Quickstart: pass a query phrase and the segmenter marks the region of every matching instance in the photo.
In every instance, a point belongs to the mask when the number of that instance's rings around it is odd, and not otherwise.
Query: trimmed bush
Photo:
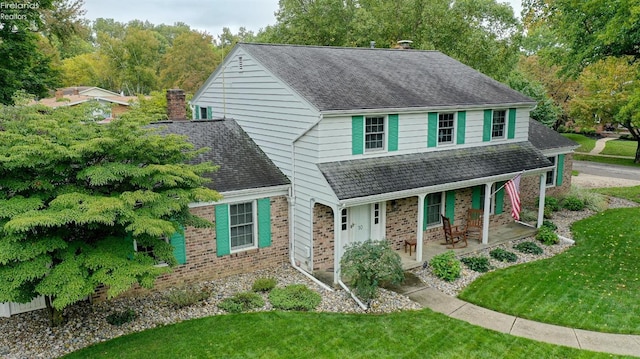
[[[276,284],[276,279],[274,278],[270,278],[262,277],[256,279],[252,286],[252,291],[257,292],[268,292],[274,288],[275,288]]]
[[[503,262],[513,262],[517,261],[517,256],[515,253],[505,250],[501,248],[497,248],[491,251],[490,252],[490,256],[496,260]]]
[[[210,293],[205,289],[200,289],[193,287],[184,287],[186,288],[175,289],[171,290],[166,296],[167,300],[173,305],[178,308],[186,307],[207,299],[210,297]]]
[[[576,196],[567,196],[562,202],[562,207],[571,211],[580,211],[584,209],[585,207],[584,201],[579,198]]]
[[[110,324],[116,326],[120,326],[130,322],[137,318],[137,314],[133,309],[128,308],[128,309],[121,311],[117,311],[111,314],[106,317],[106,321]]]
[[[455,258],[455,253],[452,251],[447,251],[447,252],[434,256],[429,263],[431,267],[433,274],[442,279],[446,281],[453,281],[459,278],[461,273],[461,262]]]
[[[489,258],[485,257],[466,257],[459,260],[463,263],[471,270],[482,273],[487,272],[491,268],[489,262]]]
[[[259,294],[252,292],[242,292],[236,294],[232,297],[227,298],[222,301],[218,304],[218,307],[230,313],[239,313],[247,311],[252,309],[259,308],[265,305],[265,301]]]
[[[525,242],[522,242],[515,245],[514,244],[514,249],[515,249],[523,253],[533,254],[535,255],[539,255],[543,253],[543,249],[533,242],[529,241]]]
[[[269,299],[274,308],[282,310],[307,311],[313,310],[321,303],[321,298],[319,294],[309,289],[306,285],[300,284],[296,284],[292,285],[289,285],[283,288],[274,288],[269,295]]]
[[[538,232],[536,236],[536,239],[541,242],[545,245],[553,245],[559,243],[559,239],[557,234],[554,231],[547,227],[541,227]]]
[[[560,206],[559,201],[557,198],[553,197],[545,197],[545,209],[547,209],[547,207],[550,211],[555,212],[560,210]]]
[[[542,226],[550,229],[554,231],[558,228],[556,224],[549,220],[543,220],[543,222]]]
[[[364,242],[354,243],[347,246],[345,253],[341,261],[342,272],[347,282],[353,286],[355,294],[362,300],[367,301],[377,297],[379,286],[385,284],[396,284],[401,283],[404,279],[404,274],[400,257],[390,246],[386,240],[378,241],[373,241],[369,240]]]

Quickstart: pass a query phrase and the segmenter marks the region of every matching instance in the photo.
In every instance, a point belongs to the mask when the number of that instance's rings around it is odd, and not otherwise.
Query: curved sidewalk
[[[412,283],[401,287],[400,292],[423,306],[432,310],[469,323],[489,329],[508,334],[553,344],[566,346],[580,349],[622,355],[640,356],[640,336],[634,335],[615,334],[595,332],[558,326],[554,325],[536,322],[497,312],[471,304],[454,297],[445,294],[435,289],[426,287],[420,283]]]

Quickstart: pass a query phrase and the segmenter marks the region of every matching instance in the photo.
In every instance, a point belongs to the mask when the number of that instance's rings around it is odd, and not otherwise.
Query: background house
[[[427,51],[254,44],[238,44],[194,96],[192,102],[195,118],[233,118],[291,181],[293,252],[295,263],[308,272],[332,270],[336,282],[340,275],[339,263],[345,245],[351,242],[387,238],[399,250],[406,240],[417,240],[416,265],[422,264],[422,245],[427,241],[440,240],[442,235],[440,215],[444,215],[461,224],[468,208],[485,208],[482,242],[489,242],[489,229],[512,221],[509,201],[499,187],[521,172],[539,186],[538,201],[544,200],[548,172],[557,168],[559,161],[552,163],[529,139],[529,112],[535,105],[535,101],[437,51]],[[538,224],[543,222],[540,208]]]
[[[127,96],[97,87],[80,86],[78,87],[70,87],[58,89],[54,92],[54,97],[44,98],[34,102],[48,107],[55,108],[62,106],[74,106],[91,101],[95,101],[101,105],[101,112],[98,114],[108,120],[114,118],[127,111],[131,103],[138,100],[136,96]]]

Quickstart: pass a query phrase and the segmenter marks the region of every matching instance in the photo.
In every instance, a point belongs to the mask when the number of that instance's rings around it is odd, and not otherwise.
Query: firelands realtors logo
[[[0,21],[5,20],[27,20],[27,14],[22,10],[36,10],[40,7],[38,3],[24,2],[0,2]]]

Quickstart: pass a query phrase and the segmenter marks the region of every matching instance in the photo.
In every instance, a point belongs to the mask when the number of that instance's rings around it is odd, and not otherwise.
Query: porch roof
[[[317,164],[319,168],[339,200],[344,200],[422,188],[476,179],[503,175],[552,167],[553,165],[542,153],[529,142],[523,142],[459,149],[381,157],[375,157]]]

